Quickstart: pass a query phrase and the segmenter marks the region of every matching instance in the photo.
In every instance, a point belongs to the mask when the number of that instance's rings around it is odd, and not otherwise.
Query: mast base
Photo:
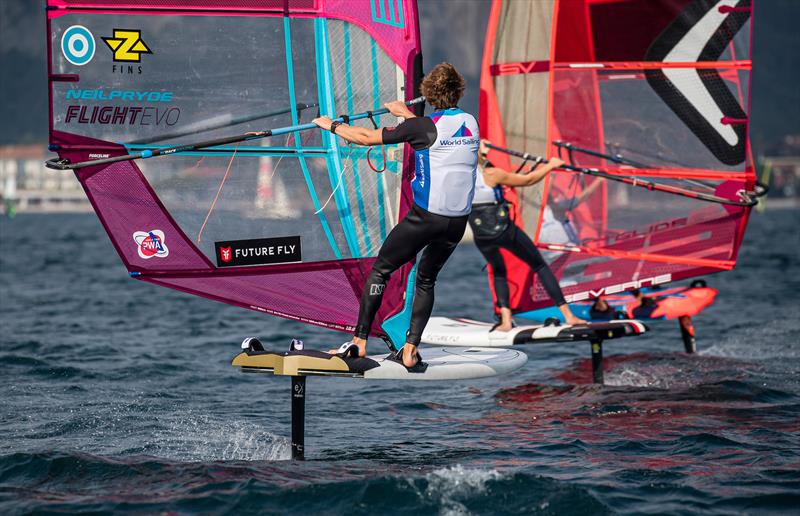
[[[305,410],[306,376],[291,376],[291,383],[292,392],[291,397],[291,458],[294,460],[304,460],[304,444]]]
[[[604,384],[603,355],[602,339],[594,339],[590,341],[592,360],[592,371],[593,383],[598,384]]]
[[[681,335],[684,344],[685,352],[688,354],[694,354],[697,350],[697,346],[695,332],[691,317],[689,316],[682,316],[678,318]]]

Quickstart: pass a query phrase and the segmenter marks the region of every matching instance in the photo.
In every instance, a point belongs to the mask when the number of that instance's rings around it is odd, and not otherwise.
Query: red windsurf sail
[[[560,156],[575,167],[595,170],[595,174],[558,170],[537,186],[506,192],[515,205],[516,220],[545,253],[569,301],[577,301],[734,268],[757,186],[747,136],[751,58],[752,0],[557,0],[537,2],[494,1],[483,56],[480,121],[485,138],[502,147],[541,156]],[[553,304],[525,264],[506,252],[513,308],[521,313]],[[489,155],[490,161],[513,171],[520,161],[495,150]]]

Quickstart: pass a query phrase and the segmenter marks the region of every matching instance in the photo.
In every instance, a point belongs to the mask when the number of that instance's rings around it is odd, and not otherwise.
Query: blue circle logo
[[[64,56],[70,63],[78,66],[82,66],[90,62],[95,53],[95,40],[93,35],[86,27],[79,25],[75,25],[68,28],[63,34],[61,42],[61,49]]]

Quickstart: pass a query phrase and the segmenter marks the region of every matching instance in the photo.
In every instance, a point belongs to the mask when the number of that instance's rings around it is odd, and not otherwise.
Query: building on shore
[[[73,172],[52,170],[44,167],[44,161],[50,157],[45,144],[40,145],[13,145],[0,147],[0,198],[2,198],[3,212],[10,216],[17,212],[83,212],[92,210],[89,202]]]

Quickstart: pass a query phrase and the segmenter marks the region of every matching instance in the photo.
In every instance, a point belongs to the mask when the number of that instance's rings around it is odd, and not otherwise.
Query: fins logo
[[[115,62],[140,63],[142,54],[151,54],[153,53],[141,37],[141,31],[129,29],[114,29],[113,33],[113,37],[102,37],[103,40],[113,53],[113,59]]]

